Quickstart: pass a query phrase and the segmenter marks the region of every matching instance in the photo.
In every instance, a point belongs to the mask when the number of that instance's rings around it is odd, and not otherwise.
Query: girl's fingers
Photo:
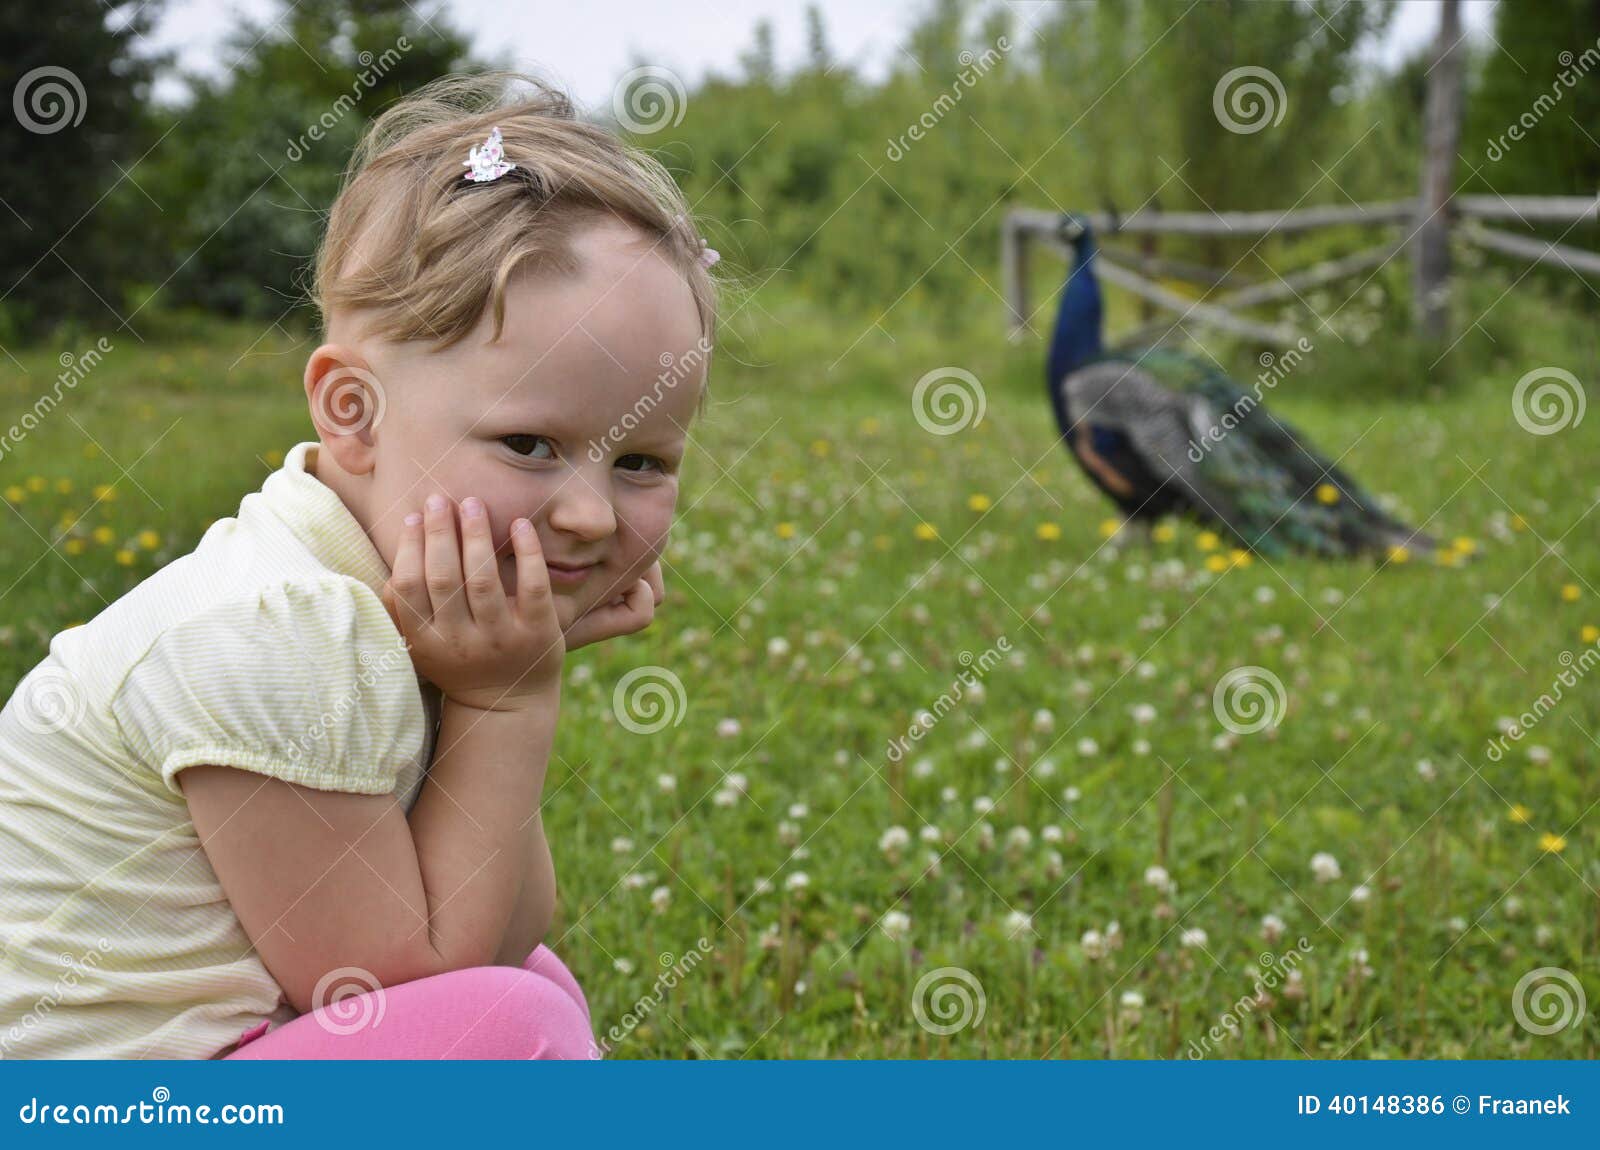
[[[460,552],[453,508],[443,496],[435,494],[428,497],[425,504],[423,572],[434,623],[438,625],[460,625],[469,621],[469,610],[463,591]]]
[[[461,502],[462,553],[466,599],[474,622],[483,627],[501,628],[509,621],[509,612],[500,578],[488,510],[481,500],[469,496]]]
[[[512,523],[510,531],[512,547],[516,562],[516,609],[524,622],[535,626],[543,624],[553,612],[552,596],[547,569],[536,531],[528,520],[519,518]]]
[[[660,564],[658,560],[646,571],[643,578],[649,585],[652,591],[654,604],[658,606],[664,601],[664,582]]]
[[[573,622],[566,633],[566,644],[569,651],[587,645],[643,630],[653,621],[655,603],[654,590],[648,580],[641,578],[622,598],[621,602],[597,606]]]
[[[422,569],[423,541],[423,516],[411,512],[403,521],[393,566],[386,588],[393,607],[391,614],[403,635],[414,634],[432,615]]]

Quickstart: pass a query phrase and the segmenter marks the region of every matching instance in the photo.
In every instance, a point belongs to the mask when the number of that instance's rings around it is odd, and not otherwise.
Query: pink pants
[[[541,944],[520,967],[488,966],[458,970],[348,997],[298,1017],[269,1034],[270,1021],[244,1033],[230,1058],[259,1060],[466,1059],[586,1059],[597,1056],[587,1003],[575,979],[553,952]]]

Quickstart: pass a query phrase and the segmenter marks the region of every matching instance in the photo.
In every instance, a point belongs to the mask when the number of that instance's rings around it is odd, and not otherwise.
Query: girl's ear
[[[374,465],[376,430],[386,408],[386,395],[382,384],[371,370],[367,361],[351,344],[327,343],[315,349],[307,360],[304,383],[311,415],[322,446],[346,473],[362,475],[371,471]]]

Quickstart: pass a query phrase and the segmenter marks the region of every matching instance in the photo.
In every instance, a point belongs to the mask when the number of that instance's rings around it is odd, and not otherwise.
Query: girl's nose
[[[601,540],[613,534],[618,526],[609,496],[593,486],[594,481],[575,471],[552,499],[547,517],[548,524],[554,529],[587,540]]]

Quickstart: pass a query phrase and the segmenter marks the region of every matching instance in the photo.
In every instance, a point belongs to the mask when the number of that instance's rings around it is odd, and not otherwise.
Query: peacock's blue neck
[[[1064,286],[1048,360],[1049,386],[1053,392],[1068,374],[1101,354],[1102,302],[1094,267],[1095,247],[1092,235],[1086,230],[1074,242],[1075,256],[1074,265]]]

